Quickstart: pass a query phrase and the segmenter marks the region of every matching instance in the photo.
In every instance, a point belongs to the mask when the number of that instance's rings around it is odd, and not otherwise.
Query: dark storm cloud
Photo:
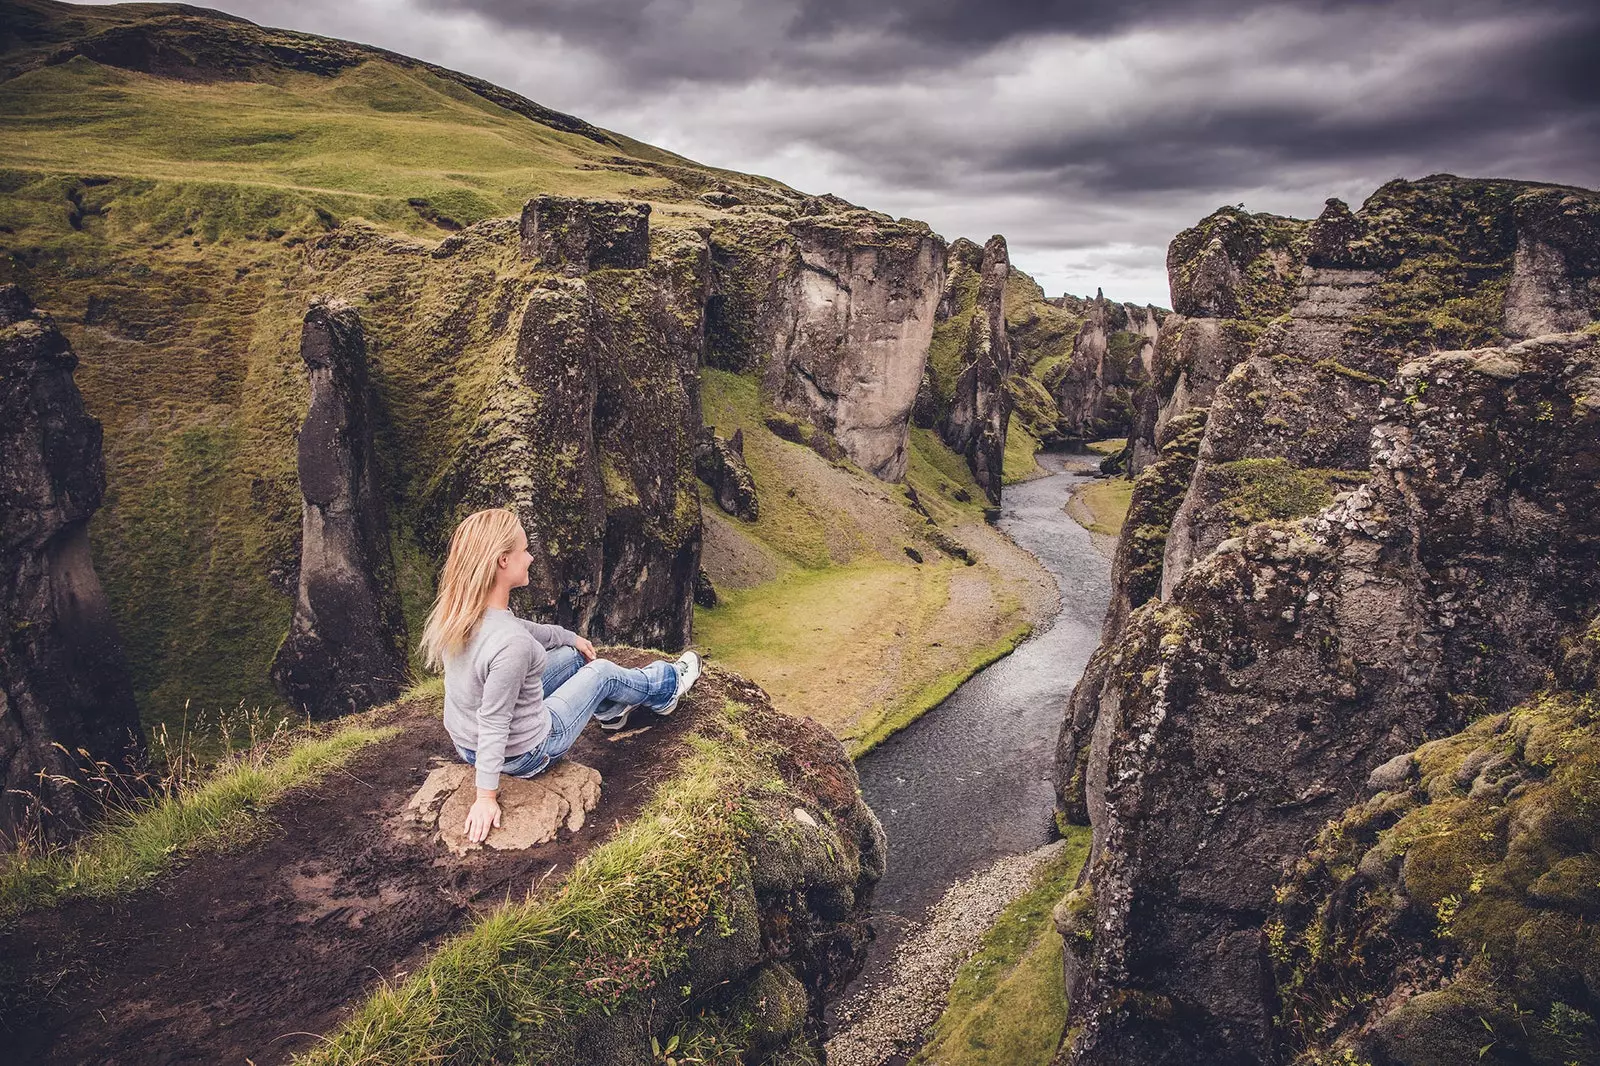
[[[927,220],[948,237],[1006,233],[1017,261],[1053,290],[1091,291],[1102,276],[1108,293],[1164,302],[1164,249],[1172,235],[1224,202],[1297,215],[1314,214],[1330,194],[1356,202],[1388,178],[1445,171],[1600,186],[1600,4],[1590,0],[1288,0],[1083,0],[1071,3],[928,0],[443,0],[220,0],[229,10],[258,21],[368,41],[483,76],[564,111],[714,165],[767,174],[811,192],[832,191],[870,207]]]

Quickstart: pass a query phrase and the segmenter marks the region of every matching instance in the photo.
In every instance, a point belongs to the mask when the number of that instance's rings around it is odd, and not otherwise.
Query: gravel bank
[[[1028,890],[1039,867],[1059,853],[1065,842],[1057,841],[1031,852],[1003,858],[990,867],[954,884],[929,911],[925,923],[905,934],[885,972],[864,985],[838,1009],[836,1030],[825,1045],[830,1066],[880,1066],[896,1055],[913,1053],[923,1032],[938,1018],[959,965],[971,956],[1001,911]]]

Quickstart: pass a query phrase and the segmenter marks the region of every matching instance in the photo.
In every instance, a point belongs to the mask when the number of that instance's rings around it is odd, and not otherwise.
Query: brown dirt
[[[121,900],[77,903],[32,913],[0,933],[0,1044],[11,1048],[4,1061],[22,1063],[282,1063],[332,1028],[381,981],[411,970],[483,908],[550,888],[579,859],[635,813],[687,750],[682,740],[704,708],[717,708],[739,683],[709,673],[673,716],[611,740],[594,726],[587,728],[570,756],[603,774],[603,795],[584,828],[525,852],[477,851],[457,859],[439,842],[397,831],[402,808],[440,757],[454,758],[434,701],[399,705],[384,720],[403,727],[400,736],[363,750],[324,781],[283,798],[267,812],[265,827],[228,852],[200,854],[152,886]],[[648,654],[615,648],[606,654],[629,666],[649,661]]]

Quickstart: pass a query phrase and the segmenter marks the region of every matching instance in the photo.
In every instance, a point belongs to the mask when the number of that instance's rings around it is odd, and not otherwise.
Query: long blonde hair
[[[516,549],[521,520],[507,507],[477,511],[463,520],[453,533],[440,579],[438,591],[418,645],[427,666],[435,672],[442,669],[445,656],[458,652],[469,642],[483,617],[489,594],[494,584],[500,557]]]

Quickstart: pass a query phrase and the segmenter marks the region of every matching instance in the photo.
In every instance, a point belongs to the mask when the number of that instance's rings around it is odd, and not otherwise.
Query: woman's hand
[[[501,824],[501,810],[497,800],[497,791],[477,789],[477,796],[466,817],[464,830],[468,840],[473,843],[480,843],[485,840],[492,828],[498,828]]]
[[[586,662],[592,662],[596,657],[596,651],[592,643],[588,640],[580,636],[576,638],[574,647],[583,657]]]

